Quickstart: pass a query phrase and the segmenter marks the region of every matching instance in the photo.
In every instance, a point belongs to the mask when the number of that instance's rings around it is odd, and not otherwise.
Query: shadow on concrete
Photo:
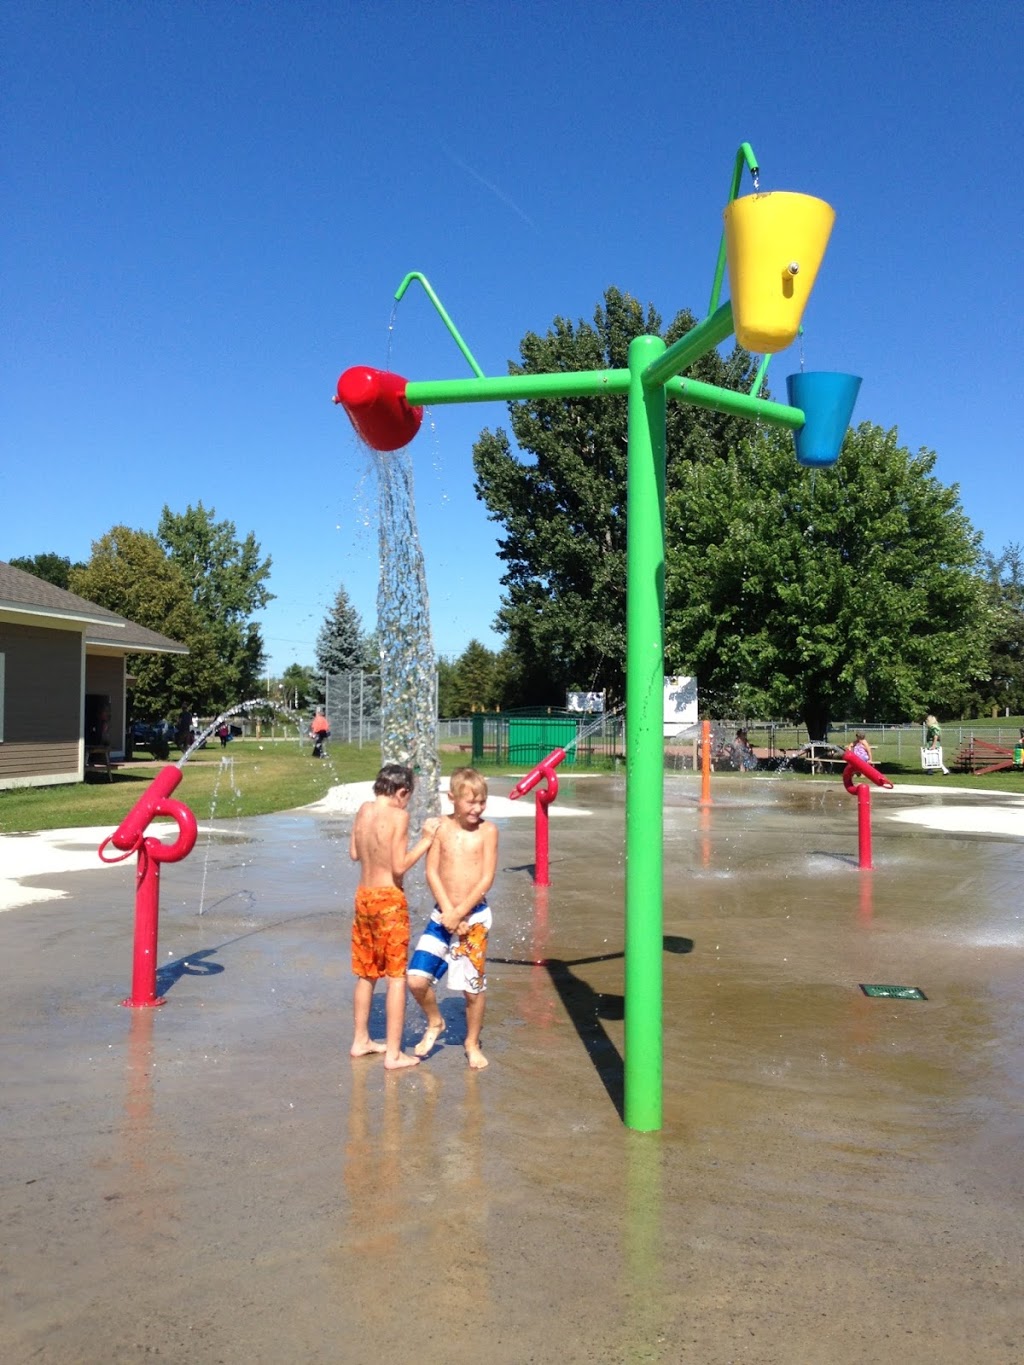
[[[156,995],[165,996],[183,975],[210,976],[222,973],[225,969],[223,964],[208,961],[219,949],[205,949],[164,965],[156,971]]]
[[[624,1120],[624,1060],[601,1021],[623,1021],[625,1014],[624,995],[597,991],[572,969],[625,957],[623,951],[565,961],[554,957],[532,960],[489,957],[488,962],[497,964],[545,968],[587,1054],[620,1118]],[[663,951],[678,955],[693,952],[693,940],[682,936],[663,935]]]

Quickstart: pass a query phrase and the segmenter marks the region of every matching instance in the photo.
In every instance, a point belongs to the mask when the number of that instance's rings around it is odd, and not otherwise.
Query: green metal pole
[[[479,377],[483,377],[483,372],[456,328],[432,287],[422,272],[409,272],[403,279],[394,296],[396,303],[400,301],[413,280],[419,281],[442,321],[473,371]]]
[[[536,374],[532,373],[501,376],[485,376],[475,379],[420,381],[407,381],[405,396],[409,404],[434,406],[440,404],[485,401],[514,401],[529,398],[584,396],[628,392],[630,380],[629,370],[603,370]]]
[[[734,329],[731,300],[727,302],[680,338],[649,366],[643,378],[648,388],[660,384],[680,373],[697,359],[730,336]]]
[[[626,868],[625,979],[625,1077],[624,1116],[627,1126],[638,1131],[657,1131],[662,1125],[663,1041],[662,1037],[663,737],[666,398],[663,386],[645,384],[645,378],[665,350],[662,338],[641,335],[629,347],[627,483]]]
[[[759,172],[759,168],[756,157],[749,143],[743,142],[737,151],[728,199],[730,203],[737,197],[741,181],[744,161],[756,181]],[[725,271],[727,256],[725,235],[723,230],[721,237],[708,313],[713,313],[718,307],[720,293]]]
[[[669,395],[693,405],[793,430],[801,428],[805,422],[805,412],[801,409],[741,392],[728,390],[684,377],[668,380],[665,387]]]

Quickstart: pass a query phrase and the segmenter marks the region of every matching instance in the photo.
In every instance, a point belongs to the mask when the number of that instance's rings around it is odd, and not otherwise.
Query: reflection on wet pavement
[[[490,1069],[468,1070],[455,1027],[427,1063],[400,1075],[346,1055],[352,1003],[347,941],[353,885],[346,819],[300,813],[245,822],[246,843],[217,844],[164,875],[160,946],[168,1004],[158,1012],[120,1009],[130,968],[133,869],[58,877],[69,898],[0,915],[6,982],[0,1005],[5,1043],[5,1311],[0,1336],[5,1361],[104,1362],[152,1356],[201,1362],[412,1359],[428,1353],[454,1362],[799,1361],[1010,1362],[1024,1357],[1018,1271],[1024,1240],[1024,991],[1022,987],[1024,839],[923,827],[902,814],[943,805],[942,796],[889,793],[874,803],[874,871],[858,871],[856,807],[839,785],[716,779],[713,807],[699,809],[696,785],[671,780],[666,808],[664,1132],[641,1135],[624,1130],[619,1114],[623,1036],[623,789],[614,779],[565,781],[565,800],[593,813],[551,826],[552,887],[532,887],[530,821],[503,821],[485,1036]],[[868,999],[862,982],[915,984],[927,1000]],[[421,876],[410,885],[415,921],[429,906]],[[416,1041],[419,1017],[410,1009],[406,1044]],[[442,1002],[453,1026],[462,1006]]]

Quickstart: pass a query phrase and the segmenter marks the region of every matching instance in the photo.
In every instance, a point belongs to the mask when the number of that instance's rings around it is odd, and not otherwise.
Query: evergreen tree
[[[340,674],[364,669],[367,663],[367,641],[363,633],[360,616],[352,604],[345,587],[340,585],[332,607],[318,634],[315,649],[316,667],[320,674]]]

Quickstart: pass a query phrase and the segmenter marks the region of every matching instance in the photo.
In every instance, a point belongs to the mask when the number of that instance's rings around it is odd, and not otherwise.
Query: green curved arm
[[[736,155],[728,202],[732,202],[737,196],[742,176],[744,162],[754,178],[756,191],[759,168],[756,157],[749,143],[744,142],[740,146]],[[720,241],[719,250],[708,313],[712,313],[717,309],[726,263],[726,250],[724,229]]]
[[[421,272],[413,271],[405,276],[394,296],[396,302],[400,301],[412,280],[418,280],[441,318],[447,329],[478,378],[484,378],[484,373],[468,348],[425,276]]]

